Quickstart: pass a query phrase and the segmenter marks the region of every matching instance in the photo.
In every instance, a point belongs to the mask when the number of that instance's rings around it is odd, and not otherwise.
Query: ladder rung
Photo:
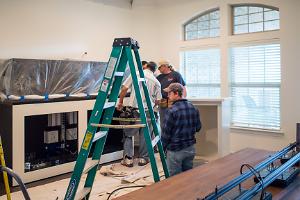
[[[76,200],[81,200],[85,198],[91,191],[91,188],[89,187],[85,187],[82,189],[76,194],[75,199]]]
[[[114,107],[116,103],[117,102],[107,102],[104,104],[104,108],[102,109],[108,109],[106,108]]]
[[[139,118],[120,118],[114,117],[113,119],[114,121],[129,122],[139,122],[142,120]],[[147,118],[147,121],[149,122],[152,120],[149,118]]]
[[[94,160],[88,159],[86,163],[84,168],[83,173],[86,173],[90,171],[91,169],[99,164],[99,160]]]
[[[115,72],[115,76],[123,76],[124,74],[124,72]]]
[[[129,122],[139,122],[142,120],[139,118],[120,118],[114,117],[113,119],[114,121]]]
[[[145,81],[145,78],[138,78],[138,81],[141,82]]]
[[[160,139],[159,135],[158,137],[157,135],[152,141],[152,147],[154,147]]]
[[[96,132],[94,138],[93,137],[93,142],[94,142],[103,137],[107,134],[107,131],[98,131],[100,132]]]
[[[127,125],[118,125],[102,124],[96,124],[92,123],[90,125],[95,127],[106,128],[119,129],[123,129],[138,128],[142,128],[147,126],[145,124],[141,124]]]

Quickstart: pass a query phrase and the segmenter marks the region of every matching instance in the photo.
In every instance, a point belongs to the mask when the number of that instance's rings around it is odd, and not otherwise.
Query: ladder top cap
[[[135,48],[139,49],[139,45],[137,41],[129,37],[127,38],[115,38],[114,40],[113,47],[126,46],[131,46],[132,49]]]

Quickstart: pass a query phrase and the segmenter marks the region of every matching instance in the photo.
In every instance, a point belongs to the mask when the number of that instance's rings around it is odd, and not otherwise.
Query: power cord
[[[255,176],[258,181],[259,179],[259,182],[261,186],[262,189],[261,192],[260,200],[263,200],[264,199],[265,191],[264,192],[265,187],[263,181],[263,180],[259,172],[253,168],[250,164],[243,164],[240,169],[240,172],[242,175],[244,166],[246,166],[254,176]]]
[[[113,193],[114,193],[122,189],[132,188],[141,187],[145,187],[148,185],[136,185],[132,186],[126,186],[118,188],[112,191],[108,197],[107,200],[109,200]]]

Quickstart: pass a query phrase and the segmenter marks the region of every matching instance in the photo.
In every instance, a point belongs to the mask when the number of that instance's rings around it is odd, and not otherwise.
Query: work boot
[[[132,158],[125,156],[121,162],[121,165],[123,165],[127,167],[133,167],[133,158]]]
[[[138,164],[139,166],[143,166],[148,164],[149,163],[149,159],[144,158],[140,158]]]

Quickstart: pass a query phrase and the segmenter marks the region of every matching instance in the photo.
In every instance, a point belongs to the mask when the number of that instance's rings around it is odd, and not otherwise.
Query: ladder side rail
[[[143,90],[145,94],[145,98],[147,103],[147,105],[150,115],[151,122],[153,126],[153,130],[155,137],[158,136],[160,138],[157,144],[159,151],[160,156],[163,168],[165,174],[165,178],[167,178],[170,176],[169,173],[168,167],[166,161],[166,156],[164,152],[161,140],[161,136],[160,129],[158,129],[155,116],[154,117],[154,112],[152,106],[149,93],[147,86],[145,82],[142,82]],[[140,58],[138,50],[135,47],[134,51],[136,62],[138,65],[139,72],[142,78],[144,78],[144,74],[140,60]]]
[[[107,98],[107,94],[111,84],[111,80],[109,78],[113,77],[115,69],[112,71],[110,70],[118,64],[119,57],[122,51],[122,47],[115,47],[111,53],[110,59],[103,78],[94,106],[91,116],[89,120],[83,141],[81,145],[80,151],[77,158],[73,173],[72,174],[66,194],[64,200],[73,200],[75,197],[83,170],[89,153],[92,145],[93,138],[97,128],[90,125],[92,123],[99,123],[102,114],[103,108]],[[84,159],[81,158],[84,157]]]
[[[117,76],[114,81],[112,86],[111,93],[110,93],[108,101],[111,102],[116,102],[118,97],[123,77]],[[105,136],[96,142],[96,144],[92,158],[92,160],[99,160],[99,163],[103,151],[107,136],[107,133],[106,136]],[[105,109],[103,116],[104,116],[101,123],[104,124],[110,124],[112,120],[113,114],[115,110],[115,106]],[[94,182],[95,175],[97,171],[97,167],[95,167],[89,171],[84,187],[92,187]],[[124,72],[126,68],[127,58],[124,52],[123,54],[122,52],[121,57],[118,66],[116,67],[117,71]],[[100,131],[107,131],[110,129],[108,128],[100,128]]]
[[[146,126],[143,130],[149,157],[150,158],[153,175],[154,181],[157,182],[161,179],[160,178],[158,172],[158,168],[155,160],[154,153],[151,142],[151,138],[148,125],[147,123],[145,111],[143,103],[139,85],[137,77],[137,75],[135,67],[133,60],[132,52],[130,47],[125,47],[126,53],[128,60],[134,88],[136,96],[136,99],[138,103],[139,110],[140,116],[142,123],[146,125]],[[136,62],[140,64],[140,61]],[[142,74],[143,76],[143,71]]]
[[[110,90],[111,83],[113,79],[115,71],[117,70],[115,70],[119,64],[121,55],[123,50],[122,47],[114,47],[110,56],[109,62],[104,75],[103,78],[100,89],[99,89],[95,104],[94,105],[91,116],[89,120],[88,127],[89,129],[91,123],[99,123],[103,110],[103,106],[106,101],[108,95],[108,91]],[[93,116],[97,116],[100,118],[99,119],[92,117]],[[101,104],[99,103],[97,102],[101,102]]]

